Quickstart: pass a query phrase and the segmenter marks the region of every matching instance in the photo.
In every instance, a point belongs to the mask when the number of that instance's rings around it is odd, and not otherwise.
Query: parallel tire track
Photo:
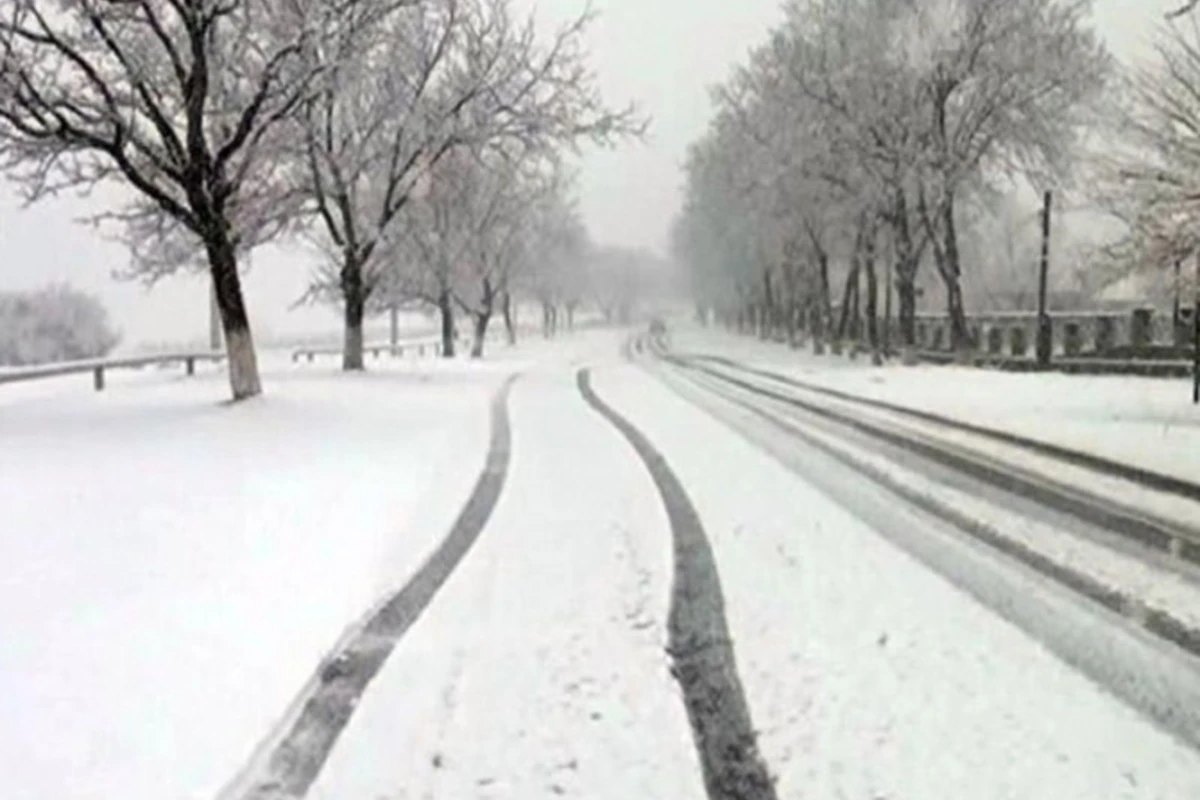
[[[743,435],[859,517],[892,543],[943,576],[984,605],[1047,646],[1049,650],[1193,748],[1200,748],[1200,678],[1196,659],[1199,633],[1164,612],[1150,612],[1122,593],[1099,584],[1089,576],[1041,556],[939,500],[896,482],[890,475],[772,411],[736,394],[706,373],[680,369],[674,375],[692,388],[685,392],[666,374],[657,375],[668,387]],[[948,526],[950,537],[901,522],[886,499],[881,502],[846,479],[851,475],[863,477],[913,508]],[[752,415],[792,441],[805,445],[784,458],[774,435],[763,441],[694,394],[715,398]],[[1077,599],[1095,609],[1084,618],[1048,595],[1029,591],[1019,567],[1039,575],[1056,594]],[[951,542],[971,539],[1011,559],[1018,570],[997,569],[986,560]],[[1093,637],[1104,629],[1105,650],[1098,650]],[[841,476],[821,463],[825,458],[848,473]],[[1111,636],[1117,630],[1128,635]]]
[[[683,358],[666,355],[662,357],[679,367],[700,372],[744,391],[794,407],[942,464],[950,468],[1070,515],[1155,551],[1170,555],[1195,566],[1200,566],[1200,529],[1159,519],[1153,515],[1109,497],[1102,497],[1077,487],[1007,465],[1001,465],[993,459],[956,450],[913,433],[904,433],[823,405],[748,382]],[[807,385],[795,382],[794,387],[808,391]],[[873,407],[879,405],[872,401],[861,404]],[[960,423],[945,426],[961,428]],[[753,374],[757,371],[749,369],[742,371]],[[1125,480],[1136,480],[1125,474]]]
[[[910,418],[977,435],[1018,447],[1108,475],[1130,481],[1146,487],[1200,502],[1200,484],[1173,476],[1050,443],[1001,430],[971,423],[956,418],[838,390],[808,382],[767,370],[741,364],[729,358],[707,355],[689,355],[680,357],[711,362],[821,395],[905,416]]]
[[[738,673],[724,608],[723,594],[713,552],[697,513],[683,487],[663,457],[637,428],[601,400],[592,388],[589,369],[577,373],[578,388],[588,404],[621,432],[643,461],[657,487],[669,519],[673,535],[674,575],[668,630],[674,676],[681,686],[709,800],[776,800],[775,786],[757,747],[757,739]]]
[[[511,431],[507,402],[517,375],[507,379],[491,401],[491,434],[486,463],[467,502],[454,523],[449,534],[405,586],[389,598],[361,624],[347,634],[308,683],[277,730],[268,737],[245,768],[219,795],[220,800],[297,800],[304,797],[317,778],[366,689],[409,628],[417,620],[477,540],[499,499],[507,476],[511,453]]]

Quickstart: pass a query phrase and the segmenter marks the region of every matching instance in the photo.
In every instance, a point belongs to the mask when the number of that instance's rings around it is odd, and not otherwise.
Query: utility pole
[[[893,310],[893,270],[892,255],[890,251],[886,260],[885,279],[885,318],[883,332],[883,350],[885,357],[891,358],[891,337]]]
[[[1036,353],[1038,365],[1044,368],[1049,367],[1051,361],[1053,341],[1052,323],[1047,308],[1048,274],[1050,251],[1052,192],[1047,190],[1044,195],[1044,203],[1042,217],[1042,245],[1039,278],[1037,335]]]
[[[1195,257],[1196,270],[1194,292],[1193,320],[1193,400],[1194,404],[1200,405],[1200,257]]]

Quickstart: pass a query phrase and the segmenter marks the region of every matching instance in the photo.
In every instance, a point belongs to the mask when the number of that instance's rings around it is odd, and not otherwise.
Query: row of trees
[[[901,346],[914,346],[918,270],[930,261],[944,289],[954,348],[968,343],[962,284],[961,218],[966,210],[989,201],[996,191],[1023,180],[1040,188],[1065,184],[1101,92],[1113,70],[1110,56],[1089,26],[1090,3],[1085,0],[787,0],[784,21],[716,93],[717,112],[708,132],[690,151],[685,207],[673,234],[677,258],[690,266],[693,291],[700,306],[771,329],[808,325],[819,349],[846,336],[856,308],[865,307],[866,333],[878,359],[880,348],[880,262],[895,282]]]
[[[643,128],[633,109],[611,109],[602,101],[587,65],[584,44],[590,13],[543,38],[532,20],[517,20],[508,0],[84,0],[3,0],[0,4],[0,166],[33,201],[70,189],[117,183],[129,201],[99,221],[118,225],[134,255],[134,272],[149,279],[200,266],[211,274],[228,352],[232,394],[238,400],[262,391],[238,264],[249,250],[280,235],[301,234],[316,242],[327,261],[313,294],[341,301],[345,312],[345,368],[362,368],[363,320],[373,307],[418,303],[437,305],[450,332],[456,311],[472,318],[478,351],[494,309],[507,308],[518,284],[565,261],[582,237],[562,162],[563,149],[586,141],[608,145]]]

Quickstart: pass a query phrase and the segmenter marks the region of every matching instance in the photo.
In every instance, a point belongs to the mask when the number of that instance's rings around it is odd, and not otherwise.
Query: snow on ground
[[[905,555],[764,454],[632,366],[599,370],[595,390],[648,434],[684,482],[713,540],[742,676],[768,764],[780,776],[780,797],[924,798],[1189,798],[1200,796],[1200,756],[1171,739],[1019,632]]]
[[[505,369],[420,362],[381,362],[376,372],[347,378],[331,366],[295,369],[267,358],[266,396],[235,407],[224,404],[228,389],[223,373],[210,369],[188,381],[181,372],[113,373],[107,392],[94,393],[87,376],[0,388],[0,642],[0,766],[6,798],[210,798],[228,780],[283,711],[345,627],[409,574],[446,531],[483,463],[488,431],[487,402]]]
[[[1118,376],[1087,376],[1013,373],[965,367],[923,365],[910,368],[895,364],[879,368],[871,367],[867,355],[852,361],[844,356],[815,357],[807,347],[797,350],[714,329],[702,330],[685,326],[673,332],[673,345],[678,351],[721,355],[810,382],[912,408],[925,410],[1004,430],[1192,480],[1200,480],[1200,408],[1191,404],[1191,386],[1187,380]]]
[[[613,360],[617,340],[611,335],[586,357],[554,359],[522,379],[512,392],[513,463],[498,506],[476,545],[370,686],[311,796],[312,800],[401,800],[405,798],[522,798],[564,796],[587,798],[701,798],[703,789],[681,700],[667,666],[665,625],[671,576],[671,536],[653,485],[631,449],[577,394],[572,366],[592,359]]]

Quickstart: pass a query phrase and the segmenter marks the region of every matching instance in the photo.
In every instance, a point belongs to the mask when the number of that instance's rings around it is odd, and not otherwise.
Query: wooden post
[[[1048,367],[1051,361],[1053,342],[1052,326],[1047,307],[1048,274],[1050,250],[1052,194],[1049,190],[1044,193],[1044,204],[1042,218],[1042,245],[1039,275],[1038,304],[1037,339],[1036,355],[1039,366]]]
[[[97,366],[94,370],[94,386],[96,391],[102,391],[105,387],[104,371],[103,367]]]
[[[186,373],[189,377],[194,376],[195,372],[195,358],[190,357],[185,359]]]

